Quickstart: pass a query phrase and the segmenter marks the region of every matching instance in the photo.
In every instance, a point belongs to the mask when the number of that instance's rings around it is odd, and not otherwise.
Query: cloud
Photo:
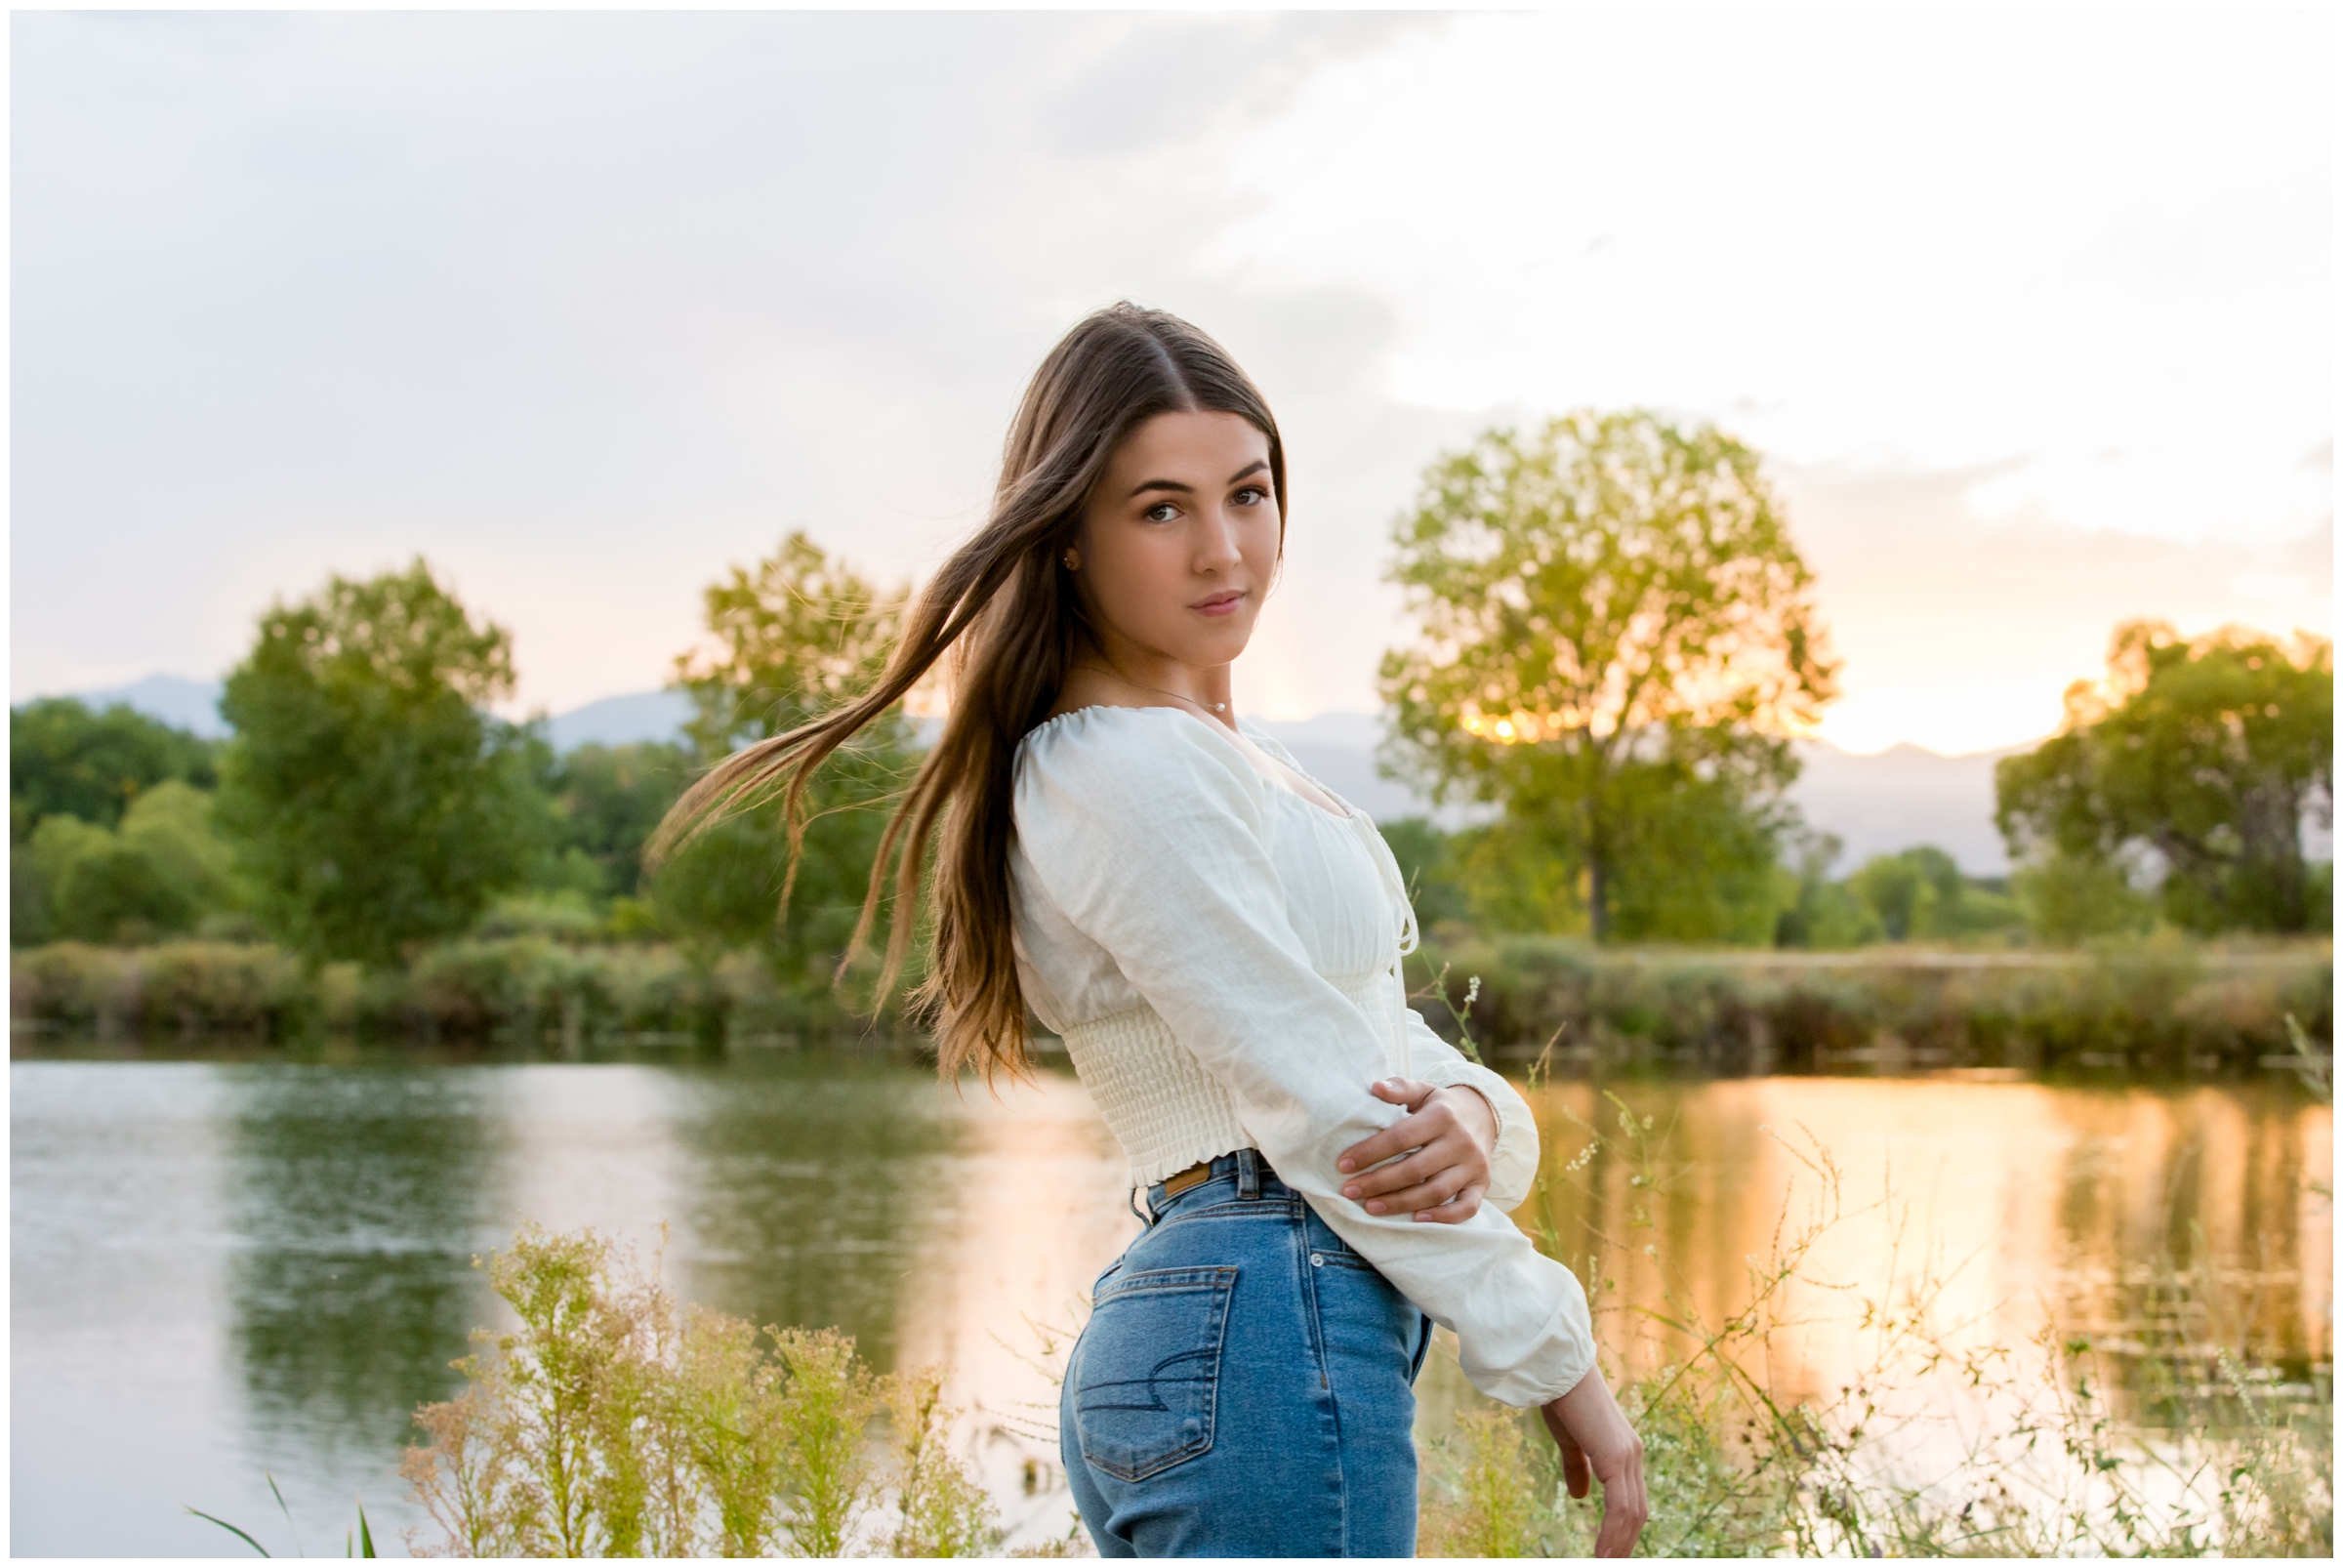
[[[2294,539],[2180,541],[2076,527],[2034,513],[2000,520],[1980,515],[1971,498],[2005,470],[1996,464],[1937,473],[1872,465],[1773,466],[1800,546],[1818,577],[1818,600],[1845,665],[1844,695],[1827,717],[1822,733],[1847,748],[1866,752],[1905,739],[1952,754],[2032,741],[2056,726],[2066,684],[2104,675],[2107,640],[2119,621],[2158,617],[2192,633],[2234,621],[2282,633],[2298,629],[2333,636],[2332,519]]]
[[[1295,463],[1289,567],[1238,683],[1242,702],[1272,716],[1371,706],[1377,655],[1405,632],[1380,565],[1424,463],[1485,426],[1593,401],[1713,416],[1775,455],[1850,663],[1835,733],[1960,748],[2036,733],[2125,615],[2326,622],[2332,573],[2301,542],[2328,507],[2331,252],[2324,22],[2281,19],[2021,20],[1407,16],[595,13],[26,14],[13,22],[12,695],[226,669],[270,598],[424,554],[516,636],[525,701],[556,708],[655,683],[697,632],[700,587],[798,524],[882,577],[925,570],[981,509],[1013,399],[1046,347],[1081,312],[1125,296],[1180,310],[1227,342],[1280,409]]]

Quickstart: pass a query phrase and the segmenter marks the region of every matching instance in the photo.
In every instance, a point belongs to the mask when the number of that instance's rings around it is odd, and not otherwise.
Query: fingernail
[[[1355,1183],[1343,1187],[1343,1196],[1354,1199],[1359,1196],[1359,1188]]]
[[[1372,1200],[1365,1206],[1369,1212],[1378,1214],[1383,1212],[1386,1206],[1379,1200]]]
[[[1353,1169],[1354,1162],[1349,1159],[1345,1158],[1337,1161],[1338,1170],[1347,1173]]]

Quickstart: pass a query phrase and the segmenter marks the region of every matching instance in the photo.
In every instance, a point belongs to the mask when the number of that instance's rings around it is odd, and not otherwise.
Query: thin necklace
[[[1094,666],[1114,679],[1133,687],[1172,697],[1191,706],[1216,714],[1225,713],[1226,703],[1204,704],[1181,694],[1135,681],[1110,669],[1100,666]]]

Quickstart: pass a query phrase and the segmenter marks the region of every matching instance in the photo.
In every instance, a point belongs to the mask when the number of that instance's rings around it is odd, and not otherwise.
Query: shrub
[[[749,1555],[840,1556],[870,1544],[897,1556],[986,1556],[1001,1544],[992,1502],[948,1442],[959,1412],[942,1403],[940,1368],[881,1378],[859,1360],[852,1340],[830,1330],[753,1328],[743,1320],[678,1302],[590,1231],[558,1236],[528,1226],[489,1265],[490,1284],[518,1319],[514,1332],[473,1336],[491,1352],[459,1363],[470,1384],[456,1399],[418,1410],[429,1444],[408,1450],[401,1470],[439,1531],[436,1541],[411,1530],[408,1545],[421,1556]],[[894,1427],[884,1465],[873,1459],[866,1429],[883,1409]]]
[[[1428,998],[1441,972],[1480,979],[1472,1028],[1500,1055],[1527,1056],[1551,1039],[1563,1063],[1597,1069],[1658,1064],[1717,1073],[1818,1072],[1919,1066],[2049,1068],[2123,1066],[2174,1073],[2256,1071],[2262,1056],[2287,1050],[2282,1018],[2292,1011],[2316,1037],[2331,1038],[2331,948],[2323,942],[2230,950],[2186,943],[2136,943],[2075,954],[1996,954],[1886,951],[1827,955],[1616,949],[1555,937],[1461,938],[1453,932],[1426,942],[1409,961],[1419,997]],[[1453,1037],[1447,1010],[1432,1002],[1426,1015]]]

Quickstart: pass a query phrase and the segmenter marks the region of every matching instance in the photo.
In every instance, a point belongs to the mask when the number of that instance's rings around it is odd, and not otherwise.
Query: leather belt
[[[1211,1174],[1212,1160],[1206,1159],[1195,1164],[1163,1179],[1162,1184],[1167,1197],[1174,1196],[1208,1179]]]

